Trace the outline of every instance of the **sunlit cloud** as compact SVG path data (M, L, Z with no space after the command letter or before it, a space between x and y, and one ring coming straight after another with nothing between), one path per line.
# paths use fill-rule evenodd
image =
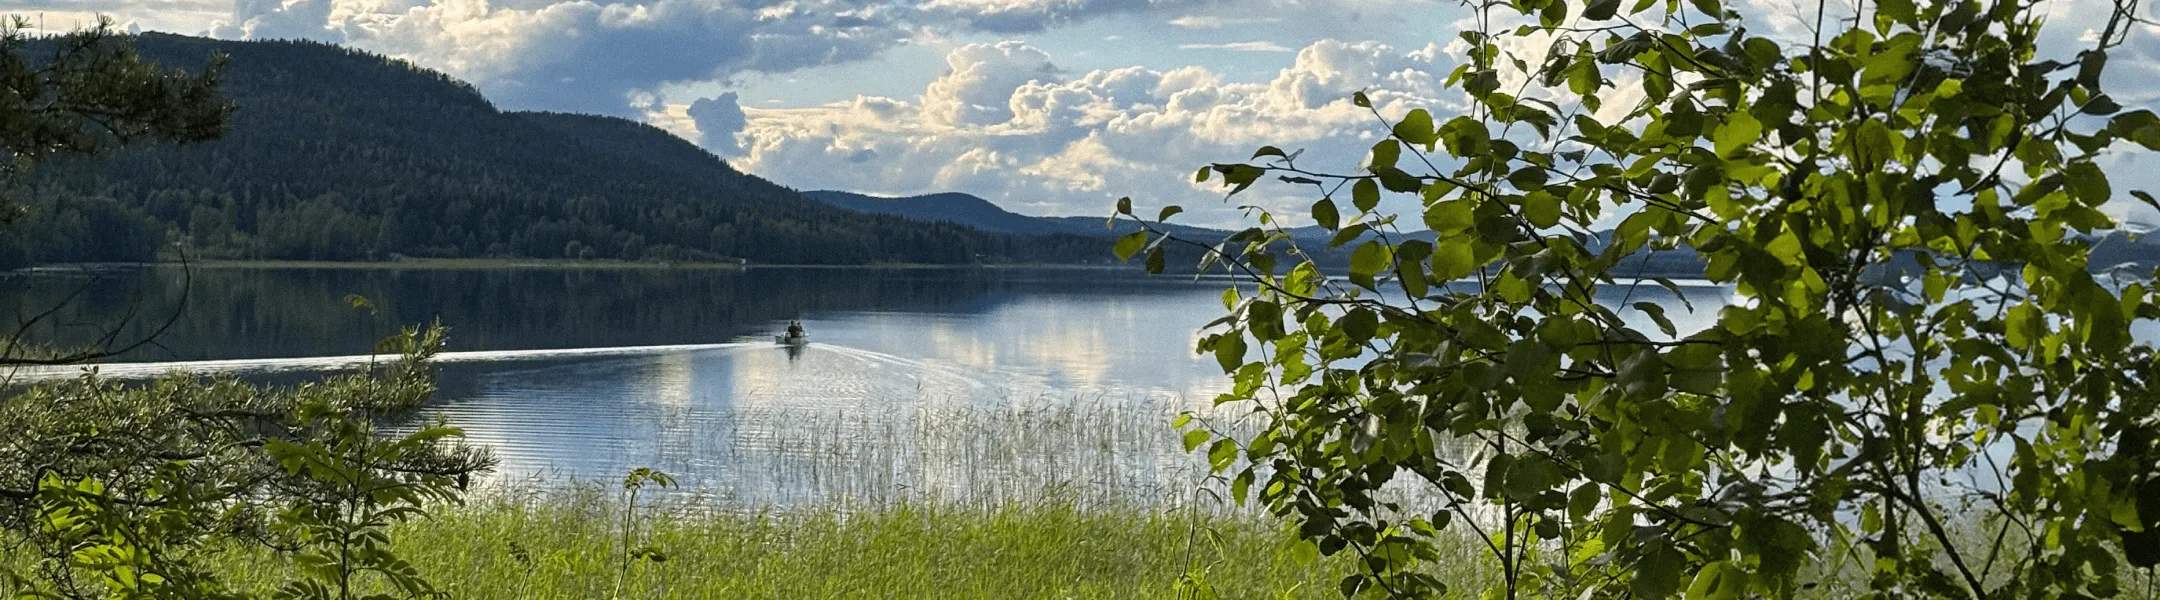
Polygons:
M1247 41L1245 42L1215 43L1200 43L1182 44L1178 48L1189 50L1221 50L1245 52L1281 52L1285 54L1294 50L1269 41Z
M1278 17L1257 17L1235 18L1215 16L1185 15L1168 21L1169 25L1189 29L1219 29L1230 26L1240 25L1280 23L1282 19Z

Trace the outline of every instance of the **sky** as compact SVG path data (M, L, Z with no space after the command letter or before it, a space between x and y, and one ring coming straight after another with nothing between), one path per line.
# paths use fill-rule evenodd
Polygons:
M1454 34L1472 24L1457 0L0 0L0 11L24 15L55 31L109 16L126 27L229 39L312 38L400 58L471 81L501 108L606 114L648 122L703 146L738 168L796 189L835 189L882 195L966 191L1028 216L1108 215L1117 197L1130 196L1142 210L1173 203L1187 207L1183 222L1224 227L1246 220L1245 203L1296 216L1312 198L1293 186L1260 186L1227 202L1216 185L1193 183L1193 171L1211 162L1242 161L1263 144L1308 152L1300 166L1350 173L1382 130L1372 114L1349 104L1349 94L1365 89L1389 118L1422 106L1444 117L1466 103L1443 85L1465 47ZM2160 106L2160 30L2143 28L2110 60L2107 87L2127 107ZM2048 5L2047 47L2072 53L2098 35L2105 0L2056 0ZM2118 215L2155 221L2128 201L2128 189L2160 189L2160 157L2123 150L2103 159L2123 200L2109 206ZM1731 0L1758 33L1799 38L1805 34L1799 0Z

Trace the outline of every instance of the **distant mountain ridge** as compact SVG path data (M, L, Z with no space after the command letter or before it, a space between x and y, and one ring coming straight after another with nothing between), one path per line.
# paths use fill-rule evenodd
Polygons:
M470 84L396 60L328 44L294 41L226 41L150 33L136 37L135 47L147 59L168 67L196 69L214 52L230 57L221 77L224 93L239 106L223 139L193 145L143 144L96 156L55 159L33 169L14 197L24 199L32 213L0 238L0 268L45 262L146 261L179 247L195 258L332 260L382 260L399 256L452 257L604 258L627 260L745 260L755 263L866 264L870 263L1107 262L1109 241L1102 231L1089 235L1017 235L840 210L734 168L699 147L651 125L612 117L498 110Z
M1010 212L985 199L965 193L949 192L903 197L887 197L832 190L803 191L804 196L837 207L857 212L896 216L919 221L954 223L994 233L1034 235L1052 235L1057 234L1091 236L1132 232L1135 225L1126 219L1112 225L1105 224L1109 205L1104 205L1106 217L1033 217ZM1229 235L1230 231L1171 224L1166 226L1175 233L1218 237Z
M840 191L822 190L804 192L805 196L838 207L859 212L902 217L921 221L960 224L988 231L1007 233L1084 235L1088 232L1104 232L1104 219L1091 217L1031 217L1007 211L984 199L963 193L943 193L906 197L883 197ZM1682 248L1645 254L1623 268L1626 272L1648 276L1679 277L1700 277L1705 263L1692 249ZM1327 246L1335 234L1316 225L1287 229L1292 239L1322 262L1337 267L1346 264L1354 243L1332 248ZM1174 234L1198 242L1214 242L1231 235L1232 231L1177 225L1164 226ZM1587 243L1595 250L1610 242L1610 231L1594 235ZM1137 227L1131 220L1120 219L1111 233L1122 234ZM1406 239L1434 240L1430 230L1405 232ZM1188 251L1180 251L1180 259L1198 255ZM1375 237L1369 233L1363 238Z

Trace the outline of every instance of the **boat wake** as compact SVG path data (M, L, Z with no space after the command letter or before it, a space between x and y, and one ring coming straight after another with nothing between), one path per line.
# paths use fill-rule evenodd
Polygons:
M850 347L816 344L814 347L868 362L879 363L907 369L918 370L925 376L940 376L956 380L976 390L988 388L989 384L958 369L885 353Z

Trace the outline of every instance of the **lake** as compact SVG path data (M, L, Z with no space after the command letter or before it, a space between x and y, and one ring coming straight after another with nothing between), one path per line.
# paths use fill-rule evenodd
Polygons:
M692 493L729 504L778 505L927 498L968 502L1047 496L1093 501L1178 502L1206 479L1201 459L1185 454L1170 420L1186 410L1223 429L1247 428L1246 407L1211 405L1228 383L1212 358L1192 353L1201 327L1224 313L1220 294L1233 282L1097 269L940 268L564 269L424 269L115 268L46 270L7 275L0 308L20 321L60 306L32 328L33 337L67 345L162 334L98 369L110 376L138 377L180 369L225 372L270 381L293 381L362 361L373 340L410 324L439 320L452 329L436 400L429 407L501 458L495 481L521 485L611 481L633 467L649 467L675 474ZM1646 285L1604 290L1603 303L1657 302L1685 331L1702 327L1730 293L1725 287L1685 286L1693 313L1668 289ZM770 341L789 319L802 319L815 343L792 350ZM72 368L17 374L18 379L80 372Z

